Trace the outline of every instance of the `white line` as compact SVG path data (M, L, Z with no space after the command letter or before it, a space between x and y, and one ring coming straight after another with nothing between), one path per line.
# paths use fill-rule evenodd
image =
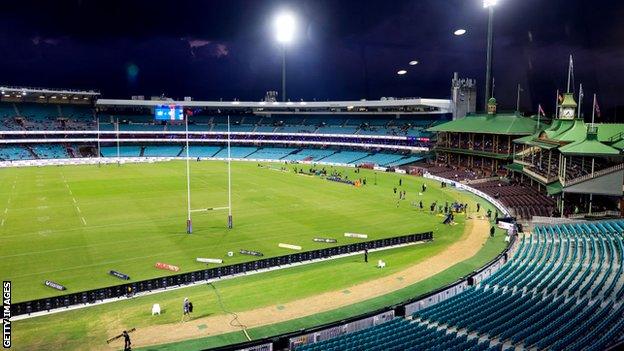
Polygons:
M81 212L78 206L76 206L77 211L80 213L81 213Z
M3 226L5 222L5 219L2 219L1 223L0 221L0 226Z
M72 195L73 195L72 191L70 190L69 189L69 194Z
M75 205L77 202L75 198L74 198L72 198Z
M85 221L84 217L81 217L81 219L84 225L86 225L86 221Z

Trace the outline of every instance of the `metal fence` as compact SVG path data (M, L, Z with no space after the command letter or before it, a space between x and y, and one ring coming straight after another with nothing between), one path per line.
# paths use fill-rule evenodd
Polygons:
M89 304L110 299L128 297L138 293L187 285L253 271L319 259L325 259L334 256L352 253L369 249L373 249L424 241L433 240L433 232L425 232L350 244L268 258L235 264L172 275L86 291L73 293L59 296L17 303L11 305L11 314L15 316L85 304Z

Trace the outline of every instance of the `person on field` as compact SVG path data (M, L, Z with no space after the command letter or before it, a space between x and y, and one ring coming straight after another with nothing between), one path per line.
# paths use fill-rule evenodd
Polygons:
M131 341L128 333L125 329L122 334L122 335L124 339L124 351L131 351Z
M480 203L478 203L476 204L477 208L477 212L480 212Z
M368 249L364 249L364 262L367 263L368 263Z
M182 322L189 320L190 320L191 304L188 298L187 297L184 299L183 306L183 311Z
M402 186L402 180L400 177L399 182L399 186Z

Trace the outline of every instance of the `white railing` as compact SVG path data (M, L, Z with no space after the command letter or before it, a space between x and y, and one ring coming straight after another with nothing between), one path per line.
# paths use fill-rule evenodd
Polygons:
M476 184L478 184L485 183L491 181L497 181L501 179L500 177L496 176L497 177L478 178L480 179L466 180L461 182L468 185Z
M557 180L557 176L556 175L550 176L552 177L547 177L538 173L534 171L529 168L526 167L522 169L526 174L531 176L546 184L553 182Z
M166 131L162 130L154 131L144 131L146 130L130 131L126 130L118 132L114 130L86 130L82 131L72 130L64 131L60 130L40 131L18 131L12 130L10 131L0 131L0 136L15 135L105 135L115 135L119 134L120 136L127 135L175 135L182 136L186 135L186 131ZM320 136L336 138L376 139L399 140L407 140L409 136L379 135L349 134L315 133L294 133L272 132L239 132L233 131L229 134L233 136L242 135L284 136L311 136L316 137ZM187 135L227 135L227 131L189 131Z
M600 177L607 174L624 169L624 163L622 163L617 165L597 171L592 174L587 174L587 175L568 180L567 180L562 177L558 177L563 187L574 185L591 179Z
M54 159L21 160L9 161L0 161L0 168L19 167L33 167L48 166L71 165L85 165L127 163L147 163L162 162L176 160L185 160L185 157L104 157L99 158L95 157L89 158L76 158ZM313 161L291 161L271 159L253 158L234 158L233 156L232 161L256 162L291 163L317 165L339 166L356 168L356 164L351 164L335 162ZM227 158L219 157L199 157L200 160L206 160L227 161ZM375 167L376 170L385 171L388 169L384 167ZM189 160L196 160L198 157L190 157Z

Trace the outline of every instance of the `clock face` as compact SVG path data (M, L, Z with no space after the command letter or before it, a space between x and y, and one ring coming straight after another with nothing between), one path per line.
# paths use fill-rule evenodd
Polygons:
M574 116L574 109L568 108L564 108L566 109L562 109L562 117L569 118L573 118Z

